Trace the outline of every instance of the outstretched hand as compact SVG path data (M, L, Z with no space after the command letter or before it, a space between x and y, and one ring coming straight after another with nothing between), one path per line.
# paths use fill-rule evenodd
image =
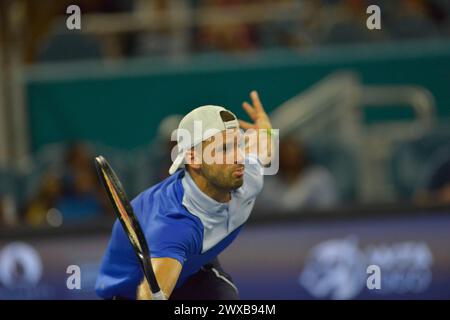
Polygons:
M272 126L269 118L263 107L263 106L256 91L252 91L250 95L252 101L252 105L244 101L242 106L253 122L252 123L241 120L239 122L242 129L247 130L251 129L256 131L255 139L249 139L246 143L246 154L256 154L263 166L268 166L272 160L272 139L270 138Z
M250 95L253 104L251 104L245 101L242 106L245 111L253 122L254 123L246 122L248 121L239 120L240 127L246 130L249 129L254 129L256 130L261 129L265 129L267 130L272 128L269 117L265 111L258 94L256 91L252 91Z

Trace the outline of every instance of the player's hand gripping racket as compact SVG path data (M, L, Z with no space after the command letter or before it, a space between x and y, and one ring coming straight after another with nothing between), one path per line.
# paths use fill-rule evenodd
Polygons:
M160 289L151 264L150 255L150 251L143 233L138 221L136 218L131 205L126 195L121 183L111 167L103 156L99 156L95 158L95 163L97 171L102 182L113 205L115 212L133 247L142 268L145 278L149 284L153 300L165 300L165 295Z

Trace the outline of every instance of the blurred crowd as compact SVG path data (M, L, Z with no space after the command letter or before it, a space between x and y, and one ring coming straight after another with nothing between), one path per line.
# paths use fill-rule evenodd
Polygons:
M0 41L7 43L2 37L21 36L24 61L30 63L54 61L143 56L180 56L193 53L239 53L271 48L291 48L297 50L328 44L381 42L421 39L445 38L450 36L450 0L248 0L81 0L77 1L65 0L18 0L13 2L22 4L8 11L6 5L12 1L0 1L0 31L5 30L6 15L18 15L8 20L20 21L20 15L27 24L11 33L0 32ZM58 226L68 223L80 223L113 217L112 209L99 183L93 163L93 157L100 152L89 144L79 142L65 146L55 153L61 161L32 169L36 174L12 172L8 169L0 168L0 225L23 224L34 226ZM339 173L311 152L310 143L294 136L283 138L280 144L280 170L276 176L267 177L263 192L257 204L260 211L277 212L298 211L304 209L325 209L356 201L356 194L343 189ZM181 116L172 115L162 121L155 140L137 152L118 151L108 158L123 180L131 197L167 176L173 144L169 139ZM407 175L421 175L421 183L397 184L398 197L422 204L450 204L450 148L448 144L438 150L430 150L420 153L430 155L424 161L424 173L418 173L412 166ZM81 6L83 17L90 16L91 27L79 32L67 32L65 25L66 7L75 3ZM366 28L366 7L377 3L382 9L382 30L374 32ZM398 158L398 166L405 169L411 161L408 157L415 152L417 145L413 142ZM139 25L139 17L155 23Z
M270 48L289 48L300 50L322 45L341 43L364 43L378 41L397 41L428 38L445 38L450 36L450 2L446 0L291 0L162 0L81 0L77 1L19 0L24 4L21 8L26 25L22 30L26 62L128 57L133 56L181 56L193 53L238 53ZM76 2L81 8L83 16L92 16L90 27L82 27L82 32L67 32L65 22L67 6ZM374 32L366 28L367 7L375 3L381 7L382 29Z
M28 191L24 197L11 198L4 188L0 192L0 225L7 225L11 214L18 214L16 224L23 224L35 227L49 226L58 227L63 224L88 223L114 218L111 206L95 172L93 157L100 152L87 143L73 143L66 147L60 165L57 160L45 170L38 169L39 175L36 180L32 174L26 176L26 180L22 187ZM339 174L312 155L307 144L296 136L287 136L280 139L280 165L277 175L266 177L263 191L256 204L257 214L282 214L292 212L298 213L330 209L345 205L357 203L356 195L344 197L345 191L338 182ZM128 196L132 198L145 189L167 177L171 161L171 153L174 143L170 139L169 129L175 126L181 116L173 115L165 119L161 124L159 132L153 143L141 150L141 154L123 151L107 157L115 169L127 190ZM424 176L420 183L411 187L411 191L408 195L408 202L423 205L450 205L450 153L447 145L437 150L423 166L424 174L418 172L415 176ZM129 161L121 167L118 163L128 157Z
M103 219L112 216L112 209L105 196L104 192L101 188L93 162L93 154L90 150L88 144L80 143L75 143L68 146L61 156L63 160L60 164L56 161L43 169L38 166L21 176L18 174L7 182L9 186L0 190L0 224L10 224L27 225L35 227L51 226L58 227L63 224L84 223ZM1 180L5 180L4 172L0 172Z
M93 154L88 150L87 146L80 143L70 146L65 155L64 164L60 170L51 169L44 173L35 192L31 194L31 198L25 203L21 210L24 214L23 218L26 223L30 225L36 226L48 224L57 226L65 222L89 221L107 213L109 208L107 200L102 190L94 167L93 158Z

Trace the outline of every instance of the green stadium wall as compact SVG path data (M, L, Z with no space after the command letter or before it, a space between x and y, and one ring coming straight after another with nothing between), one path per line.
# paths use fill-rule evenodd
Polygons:
M438 118L450 118L450 42L416 42L399 44L334 47L325 47L300 53L282 50L273 50L260 54L248 54L244 56L201 55L176 61L161 59L135 59L118 62L104 62L92 61L80 63L42 65L30 67L26 73L26 90L28 117L31 139L31 147L34 152L45 144L64 141L87 140L123 149L129 149L148 144L154 137L160 121L169 114L178 113L184 114L195 107L206 104L224 105L242 116L241 103L247 98L250 90L257 88L267 109L270 110L309 87L329 74L339 70L357 70L364 84L412 84L424 86L432 92L436 99ZM382 110L367 111L367 121L382 121L393 116ZM396 116L409 116L399 109Z

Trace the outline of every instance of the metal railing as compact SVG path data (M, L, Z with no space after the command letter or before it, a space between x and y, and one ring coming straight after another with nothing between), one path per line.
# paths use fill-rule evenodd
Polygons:
M350 72L337 72L327 77L314 86L282 104L271 115L274 126L279 129L281 135L298 134L303 140L309 140L320 135L325 137L332 127L333 139L337 139L351 149L357 163L358 181L357 179L358 200L362 202L383 202L395 199L396 194L387 173L388 161L395 143L419 137L432 127L435 120L435 103L433 95L425 88L414 85L401 85L381 86L375 85L367 86L362 84L357 74ZM406 121L382 122L370 125L365 125L361 110L366 106L381 108L391 108L395 106L405 106L414 110L415 118Z

